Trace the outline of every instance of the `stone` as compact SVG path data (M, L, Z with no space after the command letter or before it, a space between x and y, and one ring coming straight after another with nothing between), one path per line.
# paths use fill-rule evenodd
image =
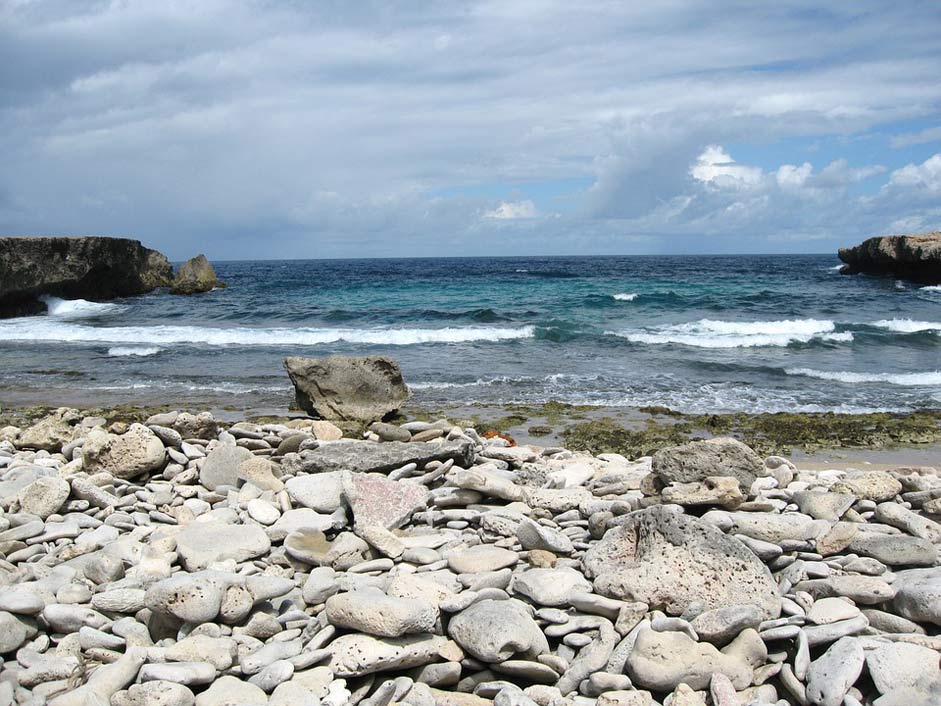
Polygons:
M571 540L560 531L544 526L525 517L517 526L516 535L524 549L549 551L555 554L571 554L574 550L574 546Z
M816 625L824 625L854 618L860 615L860 611L852 602L836 597L827 597L815 601L806 615L808 621Z
M889 566L932 566L936 564L938 559L936 547L929 540L903 535L886 535L871 533L858 533L848 545L848 549L854 553L873 558Z
M408 430L396 425L383 422L375 422L369 426L369 430L377 435L382 441L392 441L407 442L411 440L412 434Z
M326 599L326 618L332 625L382 637L399 637L406 634L432 632L438 617L438 608L430 602L419 598L405 598L388 596L378 589L363 589L334 595Z
M129 479L162 469L166 459L166 453L163 443L147 426L134 423L120 436L97 430L89 432L82 450L83 467L88 474L106 470L117 478Z
M891 596L893 609L905 618L920 622L930 623L936 626L941 626L941 567L898 571L893 582L894 596Z
M329 567L317 567L312 570L306 580L302 589L302 595L305 602L309 605L318 605L325 602L329 597L338 592L339 588L336 582L336 571Z
M57 512L67 500L71 491L71 487L68 482L60 478L46 476L37 479L18 492L17 498L21 511L29 514L36 515L45 520L51 515Z
M475 457L474 449L469 442L440 440L425 443L379 442L344 439L321 445L317 448L286 456L282 464L283 470L296 474L352 470L367 473L380 472L385 473L412 463L421 467L432 461L445 461L452 458L460 466L471 465Z
M664 503L671 503L686 506L713 505L730 509L734 509L742 504L746 498L741 490L739 480L730 476L710 476L701 481L686 483L673 483L662 490L661 496Z
M310 429L316 440L321 441L335 441L340 440L343 436L343 431L337 426L331 422L326 420L315 420L310 421Z
M361 676L394 669L403 669L422 666L440 659L439 653L447 647L449 641L445 637L434 635L416 635L397 638L382 638L359 634L351 634L338 637L325 648L330 656L328 665L336 677L344 678Z
M124 695L120 697L113 697L111 702L112 706L195 706L195 697L192 691L184 685L166 681L152 681L139 684L132 684Z
M741 690L751 685L753 666L736 652L735 641L722 651L707 643L697 643L683 632L660 632L652 630L645 630L640 632L627 659L626 672L634 684L653 691L670 692L683 682L695 690L708 689L713 673L722 673L730 679L736 689ZM747 630L736 640L761 640L753 630Z
M209 688L196 697L196 706L268 706L268 697L261 688L232 676L226 675L214 680Z
M865 662L865 655L862 647L857 639L845 636L830 646L824 654L812 662L808 671L806 691L808 700L817 706L840 706L847 692L859 677Z
M143 294L161 286L169 285L172 275L172 267L163 253L144 247L138 240L97 236L67 237L0 237L0 318L23 315L34 315L46 311L46 306L40 299L41 294L70 299L103 300Z
M451 551L445 556L452 571L459 574L474 574L498 570L515 565L520 559L515 552L492 545L478 545Z
M298 475L286 481L285 487L290 497L295 503L322 513L331 513L342 507L343 480L346 473L338 471L303 475Z
M705 611L696 616L690 623L700 640L723 646L746 628L757 628L763 619L763 613L758 606L745 604L728 606Z
M299 508L282 513L275 523L269 527L266 531L270 539L275 542L283 540L292 533L300 531L317 531L324 532L330 530L334 525L334 519L329 515L324 515L307 508Z
M939 656L937 651L919 645L900 643L883 644L865 653L866 665L873 682L880 693L886 694L898 689L908 689L915 690L929 680L939 678Z
M212 266L202 253L181 264L174 277L170 291L173 294L189 295L208 292L214 289L226 288L225 284L218 279Z
M570 567L555 568L536 568L525 571L514 576L512 584L512 592L528 597L538 605L549 606L564 606L570 604L572 593L586 593L591 591L591 584L581 573Z
M830 530L830 522L815 519L801 513L770 514L770 513L710 511L704 515L702 519L716 524L731 534L741 534L762 541L778 544L787 540L802 541L812 540Z
M20 448L37 449L53 452L59 452L63 446L72 441L76 433L76 427L82 418L78 410L64 407L57 409L22 431L18 436L17 444Z
M264 530L258 524L228 524L214 520L202 522L192 522L177 535L177 549L182 565L187 571L194 572L207 568L210 564L228 559L240 562L260 556L269 551L271 542Z
M881 502L893 499L903 490L900 482L884 471L867 471L851 473L830 487L833 492L850 494L862 500Z
M201 412L197 414L193 414L186 412L179 412L170 423L173 429L177 431L183 439L198 439L209 440L217 438L219 429L218 424L210 412Z
M221 486L229 486L234 488L239 486L241 464L255 458L250 451L238 446L228 444L218 446L209 453L204 460L199 472L199 483L211 491Z
M238 467L237 478L245 482L250 483L263 490L278 492L284 488L284 483L279 479L280 467L267 459L254 456L241 462Z
M410 391L403 381L401 371L397 363L391 359L379 356L352 357L348 356L332 356L324 358L289 357L284 359L284 366L295 388L295 398L299 407L313 416L328 420L359 421L369 421L380 420L399 409L410 396Z
M941 284L941 232L879 236L867 239L858 245L847 248L841 248L838 253L840 258L845 264L840 272L847 275L861 273L889 276L911 280L926 284Z
M896 595L896 589L881 578L861 575L834 575L827 578L802 581L794 586L795 590L806 591L816 598L829 597L843 597L851 599L855 604L875 605L891 599Z
M426 507L430 499L430 493L425 486L415 482L400 480L391 480L384 475L373 473L350 473L344 478L343 493L353 513L354 528L376 525L390 530L400 527L408 521L413 513Z
M746 445L735 439L728 437L722 437L701 441L695 441L679 446L662 449L654 454L652 461L652 472L657 475L664 484L700 482L710 477L723 476L736 478L742 489L748 489L757 477L763 474L764 465L762 459Z
M0 655L5 655L11 653L20 648L23 644L31 635L35 634L35 629L31 629L9 612L4 611L0 611Z
M476 658L488 663L504 661L513 657L534 658L549 651L548 641L524 603L512 600L483 600L474 604L452 617L448 625L448 633L459 645Z
M847 510L857 501L854 495L844 493L820 491L797 491L792 496L792 500L798 505L799 511L816 519L836 521L840 519Z
M898 528L912 535L929 541L936 544L941 543L941 524L914 512L895 502L887 502L877 505L873 518L878 521Z
M609 530L600 541L587 551L582 560L586 575L594 581L595 591L614 598L648 603L652 608L661 607L674 615L683 614L692 604L706 610L741 604L754 604L760 608L765 618L777 617L781 609L776 584L765 565L741 542L724 534L711 525L698 519L673 512L661 505L626 515L625 523Z

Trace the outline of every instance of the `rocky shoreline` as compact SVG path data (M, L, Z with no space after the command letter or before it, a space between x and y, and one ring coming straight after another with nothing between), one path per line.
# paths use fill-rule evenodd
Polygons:
M482 706L818 704L927 706L941 701L941 566L941 472L936 468L899 468L888 472L801 469L781 456L762 457L740 442L723 438L668 447L641 459L520 445L443 420L381 425L350 439L333 423L303 418L269 423L221 422L208 414L164 413L139 424L113 423L63 408L33 424L0 428L0 582L1 703L138 705L323 704Z
M870 238L853 247L840 249L838 255L845 264L841 270L842 274L850 275L859 273L891 276L930 285L941 284L941 232L936 231L928 233L882 236Z

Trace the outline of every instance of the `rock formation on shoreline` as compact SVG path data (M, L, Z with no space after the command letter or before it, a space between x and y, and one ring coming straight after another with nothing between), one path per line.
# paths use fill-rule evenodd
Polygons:
M893 471L802 471L781 456L762 458L731 440L696 442L633 460L614 454L589 455L489 439L447 422L374 423L360 439L342 439L340 428L322 420L222 424L208 414L166 413L129 426L64 408L26 428L0 428L0 703L59 706L230 706L657 706L931 706L941 702L941 565L941 470L903 467Z
M188 295L207 292L219 288L225 288L226 284L218 280L214 269L207 259L202 253L182 264L178 269L171 286L171 294L177 294Z
M95 236L65 237L38 237L0 237L0 318L41 313L47 308L38 296L49 295L65 298L105 299L142 294L172 283L173 268L163 253L144 247L138 240Z
M931 233L885 236L870 238L855 247L839 249L839 257L845 264L841 270L841 274L855 274L860 273L892 276L925 284L941 284L941 232L936 231Z
M305 357L286 357L284 366L295 388L295 396L298 407L313 416L328 420L369 422L382 419L398 410L409 398L410 392L404 381L398 363L392 359L380 356L331 356L323 358Z

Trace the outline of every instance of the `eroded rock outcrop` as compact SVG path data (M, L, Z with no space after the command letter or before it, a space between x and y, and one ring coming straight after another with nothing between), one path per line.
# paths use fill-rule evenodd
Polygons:
M212 265L202 253L182 264L178 269L171 286L171 293L187 295L207 292L219 288L225 288L226 284L219 280Z
M161 286L169 286L173 276L172 266L162 253L145 247L137 240L96 236L78 237L0 237L0 318L43 313L47 307L39 298L42 294L66 298L105 299L143 294Z
M870 238L855 247L839 249L839 257L845 264L841 270L841 274L854 274L861 273L892 276L927 284L941 284L941 230L929 233L885 236Z

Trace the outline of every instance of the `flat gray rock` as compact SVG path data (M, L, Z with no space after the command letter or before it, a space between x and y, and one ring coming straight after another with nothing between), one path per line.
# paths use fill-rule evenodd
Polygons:
M433 460L442 461L452 459L460 466L470 466L476 454L468 441L449 441L439 440L428 442L377 442L346 439L322 444L319 448L301 452L295 456L285 456L284 469L292 473L319 473L333 471L388 472L410 463L415 463L420 467Z
M382 637L399 637L406 634L432 632L438 617L438 608L430 602L419 598L404 598L388 596L378 589L364 589L330 596L326 601L326 616L329 623L335 626Z
M400 480L391 480L384 475L371 473L350 473L344 478L343 493L353 513L354 528L379 526L389 530L400 527L407 522L413 513L427 507L431 494L425 486L415 482Z
M287 492L294 502L318 512L330 514L342 506L342 497L344 472L336 471L320 473L300 475L288 480L285 485Z
M724 534L713 526L696 518L671 511L662 506L656 506L627 515L625 523L609 530L600 541L587 551L582 561L587 576L593 578L596 591L614 598L647 603L653 608L659 607L674 615L680 615L693 605L708 609L747 604L757 605L765 618L777 617L781 609L777 585L766 567L742 542Z
M218 446L209 453L203 462L199 474L200 483L209 490L214 490L220 486L239 487L239 468L242 462L255 458L251 452L244 448L229 444Z
M849 544L849 551L865 556L873 558L889 566L932 566L936 564L938 559L936 547L928 540L906 535L886 535L871 533L858 533Z
M448 634L463 648L474 657L488 663L501 662L515 656L534 658L549 651L547 639L531 615L526 605L516 600L483 600L472 605L450 619Z
M192 522L177 535L177 550L182 564L187 571L197 571L207 568L211 563L229 559L240 562L260 556L270 550L271 542L264 530L258 524L228 524L214 520L203 522Z
M652 461L652 472L657 475L664 484L697 482L713 476L724 476L736 478L743 489L749 488L756 478L764 472L763 461L752 449L734 438L724 437L701 441L696 441L670 448L662 449L654 454Z
M892 587L894 594L892 605L895 610L904 617L920 622L932 623L937 626L941 626L941 567L905 570L897 572Z
M861 645L857 639L845 636L830 646L824 654L812 662L808 671L806 691L808 700L817 706L840 706L848 690L857 680L862 670L865 660L865 654Z

